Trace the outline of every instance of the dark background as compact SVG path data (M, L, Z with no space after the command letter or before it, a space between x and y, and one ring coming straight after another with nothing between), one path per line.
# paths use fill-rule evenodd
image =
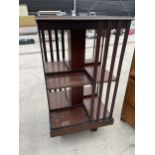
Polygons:
M95 6L91 11L95 11L98 15L119 16L135 16L135 0L77 0L77 12L80 12L87 13L92 6L98 1L98 2ZM22 4L27 4L29 13L32 14L38 11L42 11L57 10L65 11L69 13L72 9L73 11L73 0L19 0L19 3Z

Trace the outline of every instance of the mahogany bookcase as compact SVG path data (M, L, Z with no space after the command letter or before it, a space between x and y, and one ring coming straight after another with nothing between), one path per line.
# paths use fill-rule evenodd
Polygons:
M47 95L49 112L50 134L52 136L57 136L77 131L89 129L93 131L102 126L113 124L113 117L112 117L119 81L120 74L128 36L130 25L132 19L129 17L108 17L100 16L90 17L52 16L38 16L36 18L38 29L41 51ZM86 32L89 30L94 30L95 34L94 33L93 56L91 59L87 59L85 55L86 49ZM116 77L113 75L114 67L121 29L125 31L118 64ZM106 70L107 59L108 55L110 38L112 29L116 29L116 30L111 59L110 69ZM115 84L111 103L109 103L109 97L112 82L116 83ZM103 88L105 83L107 84L106 94L104 100L102 97Z

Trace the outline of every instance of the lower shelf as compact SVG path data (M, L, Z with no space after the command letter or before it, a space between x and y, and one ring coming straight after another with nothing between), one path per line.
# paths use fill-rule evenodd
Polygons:
M70 99L70 94L71 90L72 89L68 88L67 89L59 91L56 90L55 92L53 89L53 92L48 92L49 105L50 111L62 109L71 107L72 105ZM89 96L90 98L91 94L91 86L87 85L89 86L84 87L84 98ZM87 99L86 101L88 101Z
M54 128L62 128L62 127L74 125L86 122L88 122L89 119L83 107L82 106L78 106L78 107L71 108L59 110L60 111L55 111L51 113L51 127Z
M97 97L95 98L94 107L94 111L93 120L90 119L90 112L91 98L89 97L83 99L83 104L76 106L66 105L66 108L65 106L64 102L60 104L58 104L60 109L56 109L50 112L50 116L51 136L55 136L62 135L66 133L70 133L71 131L69 130L75 131L79 131L85 129L91 129L102 126L111 124L113 123L113 119L108 117L109 112L107 110L107 116L104 120L103 118L103 114L104 106L102 103L101 106L99 119L98 121L96 117L97 107ZM65 107L60 107L61 105ZM65 129L65 130L62 129L66 128ZM64 98L63 96L62 98Z
M97 120L97 111L98 97L96 96L95 98L93 115L93 119L91 120L90 114L91 104L91 96L88 94L92 93L90 92L91 88L90 86L84 88L84 92L83 103L80 104L75 106L72 105L70 99L69 94L70 96L70 89L66 89L62 91L50 92L48 92L50 111L50 118L51 136L57 136L65 134L82 130L91 129L106 125L112 124L113 123L113 119L108 117L109 116L109 112L107 110L106 114L106 118L104 120L103 118L104 104L101 103L100 111L99 120Z
M109 119L111 118L97 121L92 121L86 122L79 124L77 124L69 126L65 126L61 128L51 129L50 132L51 137L58 136L74 132L78 132L84 130L89 130L100 127L108 125L112 125L114 121L113 118Z

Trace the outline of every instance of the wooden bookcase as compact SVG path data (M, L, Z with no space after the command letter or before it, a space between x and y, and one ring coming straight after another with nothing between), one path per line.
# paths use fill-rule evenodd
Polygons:
M44 71L48 102L49 110L50 136L56 136L87 129L95 130L99 127L112 124L114 120L112 116L118 86L122 63L126 46L130 24L132 19L128 17L104 17L100 16L92 17L70 17L66 16L62 17L54 16L38 16L36 18L38 29ZM93 56L91 59L87 59L85 55L86 49L86 30L94 30L94 35ZM106 66L111 32L112 29L116 29L116 33L114 43L110 67L110 71L106 70ZM115 61L119 39L121 29L125 30L117 72L116 76L113 75ZM113 93L112 102L108 104L111 86L111 82L115 82L114 92ZM104 101L101 99L105 82L107 85L106 95Z

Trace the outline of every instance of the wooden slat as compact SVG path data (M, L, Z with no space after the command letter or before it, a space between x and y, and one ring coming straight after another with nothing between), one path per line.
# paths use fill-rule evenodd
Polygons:
M58 31L57 29L54 30L55 34L55 37L56 49L57 61L60 61L59 50L59 44Z
M100 112L101 100L102 95L103 85L105 74L106 64L108 52L110 38L111 32L111 28L112 24L110 20L108 23L108 27L106 31L106 39L104 53L102 66L101 73L101 81L99 93L99 99L98 100L99 104L98 102L97 115L97 119L99 119Z
M65 58L65 45L64 34L64 30L61 30L61 37L62 49L62 57L64 61Z
M42 34L41 30L38 29L39 34L38 32L39 35L39 39L41 51L41 55L43 52L43 46L42 41L43 43L42 38Z
M95 56L96 43L96 30L94 31L94 35L93 48L93 61Z
M98 23L97 36L96 47L95 56L94 69L93 78L92 91L91 106L91 119L93 119L93 115L94 103L95 96L96 86L96 80L97 76L98 62L99 55L100 45L101 35L102 23Z
M51 59L52 63L54 61L53 52L52 37L52 35L51 30L48 30L49 40L50 49Z
M48 60L47 55L46 44L45 39L45 35L44 30L41 30L42 37L43 49L44 53L43 51L44 55L44 58L46 63Z
M109 76L107 89L106 93L105 104L103 118L104 120L106 116L106 114L107 109L109 98L111 85L111 81L114 67L116 54L117 52L117 50L119 39L121 27L121 22L118 22L118 27L117 27L115 39L114 44L112 55L110 68L110 72Z
M115 102L115 100L117 92L119 81L121 69L122 64L124 55L127 42L129 32L130 28L131 21L128 21L127 26L125 32L123 43L121 51L120 60L119 61L117 73L116 81L113 95L112 100L110 112L109 118L112 118L113 111Z
M95 120L103 119L104 104L102 102L100 106L101 111L98 118L97 117L96 113L97 115L98 102L99 104L98 99L98 98L96 95L94 101L93 115L92 119ZM83 103L89 116L90 116L91 112L90 109L91 111L91 103L90 105L91 101L91 97L87 97L86 99L85 97ZM108 117L109 113L109 112L107 111L106 113Z
M102 42L100 52L100 63L102 61L103 55L103 50L104 44L105 34L105 30L102 30Z

